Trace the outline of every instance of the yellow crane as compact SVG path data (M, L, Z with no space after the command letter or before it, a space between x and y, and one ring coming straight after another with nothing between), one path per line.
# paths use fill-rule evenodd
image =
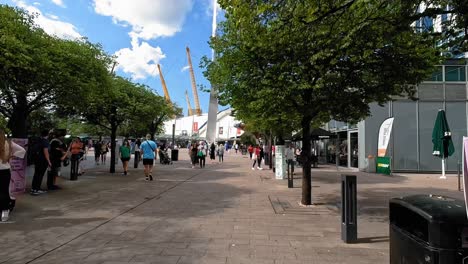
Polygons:
M170 104L171 108L172 107L172 103L169 95L165 80L164 78L159 64L157 65L161 82L164 93L165 98L166 102Z
M191 106L189 98L188 92L186 89L185 93L187 104L188 110L188 114L189 116L193 116L193 110Z
M187 56L188 60L190 74L192 86L193 96L194 96L195 108L196 115L200 116L202 114L200 106L199 101L196 84L193 68L191 58L190 51L189 47L186 47Z

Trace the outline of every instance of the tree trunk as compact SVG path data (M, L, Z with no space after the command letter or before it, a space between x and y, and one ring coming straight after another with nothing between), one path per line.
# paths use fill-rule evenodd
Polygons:
M111 126L111 156L110 169L110 173L115 173L115 155L116 139L117 125L113 124Z
M311 140L310 133L311 131L310 126L312 118L308 116L303 116L301 123L303 136L302 142L303 148L302 147L301 157L303 164L303 171L302 194L302 201L301 201L303 205L312 205L311 174Z
M12 133L12 138L27 138L28 131L27 130L27 119L29 114L28 112L27 99L26 95L17 94L16 97L17 101L13 108L12 116L8 123L8 126Z

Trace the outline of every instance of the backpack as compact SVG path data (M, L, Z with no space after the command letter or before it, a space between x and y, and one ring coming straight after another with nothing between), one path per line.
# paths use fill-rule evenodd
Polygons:
M31 149L31 156L33 163L37 161L41 157L42 147L42 139L36 141L33 145Z

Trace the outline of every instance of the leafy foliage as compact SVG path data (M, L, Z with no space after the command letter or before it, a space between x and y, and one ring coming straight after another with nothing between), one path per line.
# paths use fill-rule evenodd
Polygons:
M332 119L355 122L369 115L369 102L385 103L394 96L404 94L411 96L415 93L414 87L430 74L433 66L438 60L433 38L426 34L421 34L413 29L409 20L417 6L418 2L405 0L395 1L378 0L368 1L348 0L326 1L299 1L293 0L267 1L220 0L219 4L226 12L226 19L219 27L218 37L211 39L210 44L217 54L216 60L212 62L205 58L202 63L206 68L205 75L219 91L220 102L235 107L237 117L247 123L254 122L264 129L278 129L284 132L300 128L304 131L303 146L304 175L303 204L311 204L311 192L310 163L311 159L309 130L312 122L323 122Z

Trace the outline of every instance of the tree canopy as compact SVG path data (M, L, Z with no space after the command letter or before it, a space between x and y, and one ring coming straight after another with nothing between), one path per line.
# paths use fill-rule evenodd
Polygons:
M34 17L23 10L5 5L0 5L0 73L0 112L7 118L14 137L24 137L28 134L26 121L30 113L41 108L69 100L71 95L78 93L82 94L98 87L106 86L109 65L112 59L102 50L100 45L92 44L85 39L77 40L64 40L48 35L34 23Z
M422 34L414 30L409 21L418 3L414 1L388 1L384 0L360 1L339 0L335 1L298 1L294 0L272 1L219 0L219 4L225 11L226 20L219 25L218 37L211 39L210 44L217 56L215 61L204 60L205 74L215 88L219 89L220 102L234 107L239 118L265 119L272 128L286 121L290 130L301 128L304 134L303 145L304 174L302 203L311 205L311 183L310 125L315 119L325 122L331 119L350 121L358 121L369 114L369 104L373 102L384 103L397 95L414 95L414 86L421 82L431 73L433 65L439 61L433 39L427 34Z

